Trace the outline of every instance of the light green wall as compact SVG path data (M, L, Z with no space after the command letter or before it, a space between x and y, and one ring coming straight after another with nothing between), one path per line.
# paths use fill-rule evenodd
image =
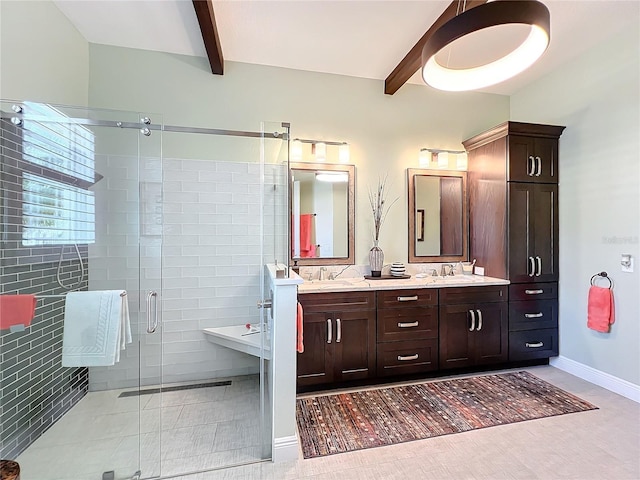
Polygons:
M48 1L21 1L1 0L0 5L0 97L5 99L28 100L58 104L86 106L88 101L89 57L89 44L54 4Z
M356 263L368 264L368 251L372 245L372 224L367 193L368 185L376 185L379 176L389 174L389 201L399 197L381 230L381 246L385 252L385 262L407 261L407 222L406 167L418 167L418 154L421 147L460 149L462 140L508 119L509 97L479 93L444 93L423 86L405 85L393 96L383 95L383 82L350 77L231 62L226 63L224 76L212 76L205 59L92 44L90 48L90 102L92 106L131 110L163 112L165 124L233 129L258 129L260 120L291 121L292 137L347 142L351 143L351 163L356 164ZM188 149L198 140L192 137L182 145L182 155L196 154ZM335 147L328 146L328 157L333 156Z
M640 26L640 2L634 23L609 41L600 45L515 95L511 99L511 120L567 125L560 141L559 163L560 267L560 354L567 358L640 386L640 256ZM616 321L609 334L595 332L586 328L587 297L591 275L605 270L614 280ZM621 273L620 257L622 253L631 253L635 259L635 273Z

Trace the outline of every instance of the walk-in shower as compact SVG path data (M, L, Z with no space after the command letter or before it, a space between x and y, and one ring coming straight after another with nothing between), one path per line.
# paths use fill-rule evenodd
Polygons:
M158 114L53 106L39 103L2 101L0 184L0 299L36 299L35 317L18 324L14 303L5 302L0 340L0 458L19 461L24 479L53 480L121 479L165 477L261 461L271 456L270 394L265 375L269 368L269 327L264 309L256 308L256 301L265 305L264 264L287 261L287 215L288 124L258 122L250 131L166 126ZM64 367L62 361L66 295L70 292L126 291L132 338L113 365ZM204 331L240 326L256 338L257 349L249 353L208 341Z

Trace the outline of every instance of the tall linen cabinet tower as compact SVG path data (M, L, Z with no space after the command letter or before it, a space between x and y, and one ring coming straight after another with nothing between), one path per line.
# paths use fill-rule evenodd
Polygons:
M470 253L485 270L486 275L510 280L509 291L509 361L536 360L558 355L558 148L559 138L565 127L514 122L506 122L462 142L468 153L468 175L470 220Z

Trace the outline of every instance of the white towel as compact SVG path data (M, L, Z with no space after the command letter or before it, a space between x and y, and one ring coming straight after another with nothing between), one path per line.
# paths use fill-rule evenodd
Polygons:
M113 365L120 360L120 351L125 349L125 345L132 342L127 296L124 290L110 290L108 291L93 291L71 292L66 295L63 336L62 359L62 366L66 367L97 366L108 366Z

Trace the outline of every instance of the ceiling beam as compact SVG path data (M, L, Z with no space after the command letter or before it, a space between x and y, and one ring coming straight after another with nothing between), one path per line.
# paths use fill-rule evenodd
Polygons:
M199 23L205 47L211 68L213 74L223 75L224 71L224 60L215 19L213 5L213 0L193 0L194 9Z
M431 36L444 24L458 14L458 10L461 2L458 0L453 0L451 3L434 23L385 80L385 85L384 94L393 95L396 91L406 83L412 75L421 68L421 59L423 47ZM466 0L466 10L479 6L487 2L487 0Z

